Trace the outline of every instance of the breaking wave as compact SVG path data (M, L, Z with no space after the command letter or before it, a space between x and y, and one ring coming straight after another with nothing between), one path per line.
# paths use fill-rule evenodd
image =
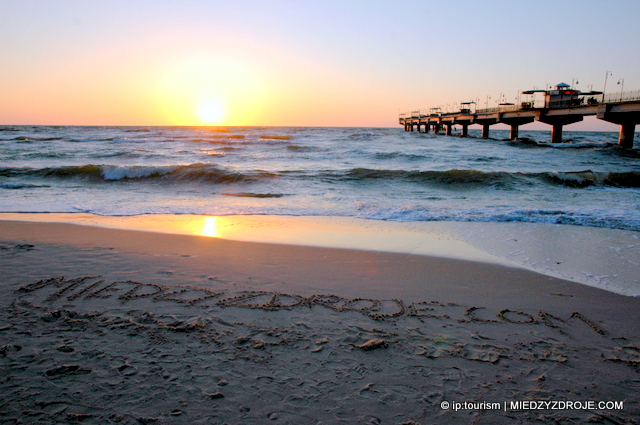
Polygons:
M168 182L232 183L237 182L244 182L277 177L274 173L257 171L248 173L237 172L215 164L200 164L168 166L130 166L96 165L91 164L76 166L49 167L37 169L29 168L0 168L0 176L5 177L28 176L51 178L80 178L97 181L117 181L154 180Z
M341 174L327 173L325 177L347 180L363 181L374 180L398 180L417 183L424 183L445 186L506 186L519 183L527 184L527 180L534 180L552 185L557 185L574 188L597 186L606 186L626 188L640 188L640 172L595 172L590 170L573 172L549 172L535 173L503 172L499 171L491 172L476 170L453 169L444 171L416 171L355 168Z
M344 171L283 171L278 173L256 170L239 172L217 164L205 163L198 163L186 165L146 166L142 165L97 165L93 164L39 168L22 168L0 167L0 177L78 178L92 181L153 180L172 182L225 183L258 181L286 176L293 179L312 181L317 179L350 182L378 182L383 181L422 184L447 188L464 188L468 189L492 187L509 190L516 187L542 183L547 185L574 188L603 187L630 188L640 188L640 172L595 172L590 170L570 172L551 172L531 173L454 169L442 171L416 171L356 168Z

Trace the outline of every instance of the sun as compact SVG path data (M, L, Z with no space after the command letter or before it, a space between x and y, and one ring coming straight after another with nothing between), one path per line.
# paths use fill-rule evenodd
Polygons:
M215 100L209 99L204 101L199 105L198 112L199 117L202 124L207 125L213 125L220 124L224 117L225 113L224 109L221 103Z

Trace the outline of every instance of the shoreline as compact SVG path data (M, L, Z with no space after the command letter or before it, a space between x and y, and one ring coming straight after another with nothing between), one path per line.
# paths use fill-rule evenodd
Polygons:
M479 262L525 269L628 296L640 296L640 279L637 275L637 268L640 264L640 232L577 226L532 223L492 222L487 223L467 222L395 222L346 217L243 215L221 216L208 216L184 214L162 214L135 216L100 216L84 213L0 213L0 221L10 220L39 222L66 223L107 228L184 235L196 235L238 241L399 253L412 254Z

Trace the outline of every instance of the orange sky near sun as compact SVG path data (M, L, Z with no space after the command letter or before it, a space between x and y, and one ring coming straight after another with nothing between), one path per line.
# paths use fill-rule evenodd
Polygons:
M137 125L371 125L376 122L394 124L398 110L375 107L371 102L375 91L368 92L361 82L352 83L344 77L332 78L333 71L330 65L318 66L283 58L274 58L276 65L260 62L261 58L245 59L239 56L221 53L205 55L202 47L191 44L190 49L178 50L164 44L164 53L156 54L157 46L143 46L137 52L119 51L101 52L66 63L50 63L41 73L29 76L20 75L20 81L5 88L4 96L11 99L11 105L0 106L3 122L18 124ZM386 99L378 99L376 105L384 105ZM348 94L345 98L336 97L336 93Z

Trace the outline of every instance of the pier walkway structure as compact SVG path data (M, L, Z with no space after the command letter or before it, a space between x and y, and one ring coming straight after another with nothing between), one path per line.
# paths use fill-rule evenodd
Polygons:
M462 129L460 136L464 137L468 136L468 126L474 124L482 125L482 138L489 138L489 126L498 123L504 123L511 127L510 140L517 139L519 126L537 121L552 125L551 143L558 143L562 141L563 126L581 121L587 116L593 115L602 120L620 125L618 145L628 148L633 148L635 126L640 123L640 90L605 95L597 91L583 92L572 89L568 84L560 83L552 90L531 90L521 92L526 95L544 94L544 103L538 108L535 101L524 101L517 105L510 103L501 103L498 107L472 110L477 102L462 102L460 110L453 112L444 112L439 108L430 108L429 113L414 111L409 114L400 114L399 123L404 126L404 131L421 131L422 126L426 134L431 130L437 135L444 127L447 135L451 135L453 125L460 125Z

